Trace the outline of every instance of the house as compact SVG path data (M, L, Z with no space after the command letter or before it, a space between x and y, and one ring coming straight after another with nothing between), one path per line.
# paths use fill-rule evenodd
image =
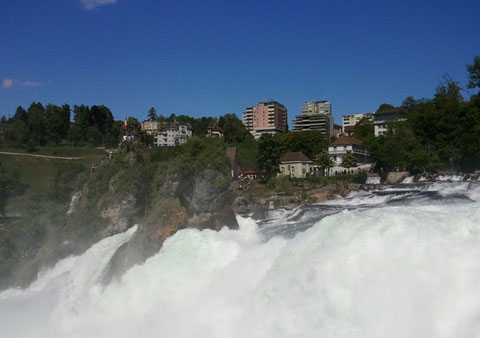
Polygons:
M299 178L304 178L310 175L313 171L313 162L305 155L301 152L295 152L293 153L288 153L280 159L280 171L279 175L282 175Z
M174 121L169 124L164 131L158 132L154 137L154 144L157 146L176 146L185 143L192 134L192 128L190 124L181 122Z
M223 136L223 129L215 125L209 125L207 131L207 137L211 137L222 138Z
M387 130L387 121L407 121L404 115L404 111L402 107L396 107L374 113L374 132L376 137L383 135Z
M361 140L348 136L342 135L328 147L328 151L330 156L337 166L341 166L342 160L344 155L349 151L355 157L358 165L366 164L370 163L370 156L367 150L363 147L363 143Z
M154 121L150 119L151 120L145 121L144 120L141 124L141 127L142 131L145 131L147 135L154 135L157 133L159 124L158 123L157 121Z

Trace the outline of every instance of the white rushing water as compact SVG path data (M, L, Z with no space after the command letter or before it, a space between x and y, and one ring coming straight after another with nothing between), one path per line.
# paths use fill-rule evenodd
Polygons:
M394 337L480 337L480 204L474 191L466 186L450 186L448 191L440 186L424 188L422 193L430 194L442 191L443 202L432 204L385 205L385 200L378 201L381 206L357 208L360 199L373 201L369 194L354 193L349 199L335 202L339 205L351 203L352 209L346 209L313 222L310 227L290 238L275 236L267 240L262 234L261 226L250 218L239 218L240 230L200 231L190 229L182 230L166 241L161 251L141 265L130 269L121 279L105 287L100 284L103 269L116 249L130 237L136 229L102 240L82 255L65 259L39 276L38 280L25 290L10 289L0 293L0 337L23 337L164 337L173 338L194 337L225 338L248 337ZM460 193L470 193L469 201L447 199ZM299 216L298 210L289 214Z

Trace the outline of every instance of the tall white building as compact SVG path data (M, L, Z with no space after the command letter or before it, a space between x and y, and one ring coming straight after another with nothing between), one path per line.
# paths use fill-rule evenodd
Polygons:
M189 123L176 122L176 121L169 124L167 128L163 131L157 133L154 137L154 145L164 147L167 146L176 146L185 143L192 134L192 129Z

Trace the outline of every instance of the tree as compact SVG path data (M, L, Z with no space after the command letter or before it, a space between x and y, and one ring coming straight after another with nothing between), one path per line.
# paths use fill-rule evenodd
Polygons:
M366 117L364 117L354 126L354 130L353 135L354 137L363 141L367 140L369 138L374 137L374 122Z
M333 160L332 160L328 151L324 150L316 155L314 158L314 163L320 167L323 171L323 172L325 176L325 170L327 170L327 175L328 173L328 169L332 168L335 164Z
M95 146L100 144L102 140L102 133L98 130L96 126L92 126L88 127L85 133L85 137L87 141L90 146Z
M44 143L44 116L45 110L43 106L40 102L37 103L33 102L30 106L28 110L28 125L30 130L30 134L33 142L38 146Z
M257 168L260 170L265 170L265 176L267 180L268 180L277 174L279 170L280 159L277 142L271 134L262 134L260 138L258 143L257 162Z
M21 106L18 106L14 115L12 119L10 120L17 121L23 121L24 123L28 123L28 114L26 110Z
M109 108L103 105L97 106L95 105L90 108L91 114L92 122L102 134L102 135L106 135L111 130L114 119L113 120L113 115Z
M280 154L284 154L290 152L301 152L311 159L315 156L314 155L326 149L327 147L327 143L323 135L320 131L316 130L308 130L310 131L295 132L291 132L283 134L279 137Z
M222 128L224 132L224 141L227 143L243 142L250 134L243 123L235 114L225 114L219 118L218 122L218 126Z
M67 133L67 138L71 145L74 147L80 143L83 139L83 133L81 129L78 125L74 124L73 123Z
M468 88L476 88L476 87L480 89L480 56L475 56L473 64L469 65L467 65L467 70L469 73L469 79Z
M341 166L348 169L352 167L356 167L357 165L357 161L353 154L352 155L351 151L347 151L343 156L342 159Z
M391 105L386 103L384 103L379 106L379 107L376 111L376 112L380 112L394 108L395 107Z
M28 127L24 121L19 120L9 124L9 126L6 130L5 135L5 139L13 144L18 147L24 147L27 143L29 139L30 133Z
M81 129L83 134L85 135L86 129L93 124L93 119L92 114L89 107L84 105L74 105L74 110L73 108L74 116L74 120L75 124L79 126Z
M45 119L44 123L45 131L47 138L48 142L58 144L61 140L66 138L69 127L70 121L70 107L66 104L61 107L55 105L49 104L45 110Z
M158 115L157 117L156 111L154 107L151 107L148 112L147 115L148 118L153 121L157 121L158 119Z
M141 131L141 125L137 119L133 117L129 117L127 121L127 133L131 135L139 135Z

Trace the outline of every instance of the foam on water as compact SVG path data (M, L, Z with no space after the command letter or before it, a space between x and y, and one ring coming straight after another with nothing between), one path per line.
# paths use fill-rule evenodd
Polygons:
M286 337L453 337L480 337L480 202L457 204L369 208L343 211L324 218L305 231L289 239L278 236L265 241L253 219L239 218L240 230L200 231L190 229L182 230L167 240L161 251L141 265L130 269L121 279L105 287L99 286L103 269L116 248L129 238L134 230L101 241L82 255L65 259L43 274L27 290L6 290L0 294L0 325L3 337L169 337L173 338L194 337L228 338L245 337L279 338Z

